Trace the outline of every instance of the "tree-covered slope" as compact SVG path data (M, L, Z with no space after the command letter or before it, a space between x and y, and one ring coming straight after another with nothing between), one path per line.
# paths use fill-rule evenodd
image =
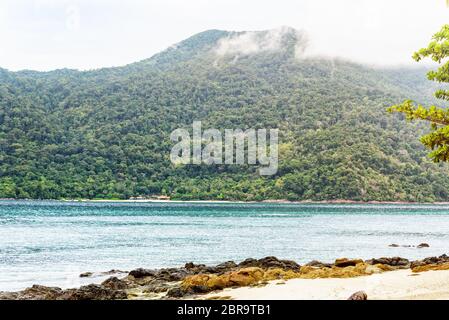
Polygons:
M45 73L28 71L12 72L0 69L0 197L29 198L126 198L139 195L166 194L178 199L214 199L245 200L280 199L303 200L347 199L360 200L399 200L424 201L449 200L449 172L447 165L431 163L417 138L417 126L406 125L401 118L387 115L384 108L409 96L423 102L432 100L432 87L427 83L424 69L375 69L336 59L306 58L303 54L305 43L303 34L288 28L273 31L238 33L214 30L201 33L146 60L123 67L82 72L71 70L59 70ZM204 128L211 127L219 129L280 128L280 161L278 174L268 177L261 177L254 166L173 166L168 158L171 147L170 132L178 127L189 128L196 119L202 121Z

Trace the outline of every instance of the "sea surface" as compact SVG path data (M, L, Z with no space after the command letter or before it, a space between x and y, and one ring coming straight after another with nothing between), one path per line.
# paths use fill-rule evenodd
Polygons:
M449 253L449 205L435 205L281 204L249 203L153 203L26 201L6 201L0 201L0 291L14 291L38 284L66 287L74 287L87 283L104 280L104 276L91 279L80 278L79 274L86 271L99 272L117 269L127 271L138 267L153 268L182 266L187 262L215 264L230 260L239 261L249 257L257 258L272 256L304 263L314 260L330 262L339 257L363 258L400 256L413 259ZM430 244L430 248L391 248L389 244L416 245L423 242Z

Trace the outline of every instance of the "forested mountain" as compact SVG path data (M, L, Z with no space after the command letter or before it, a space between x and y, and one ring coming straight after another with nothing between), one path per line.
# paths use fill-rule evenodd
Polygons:
M447 165L431 163L417 138L421 130L419 126L408 124L399 116L386 114L386 107L411 97L422 103L432 101L433 86L426 79L425 70L416 68L381 69L368 67L337 59L307 57L306 42L303 33L287 28L277 30L241 33L212 30L198 34L146 60L122 67L89 71L61 70L46 72L0 70L0 198L127 198L140 195L165 194L177 199L261 200L265 199L316 200L348 199L357 200L391 200L428 201L449 200L449 171ZM204 128L280 128L280 160L278 174L262 178L254 166L219 165L209 166L173 166L168 158L171 147L170 132L178 127L189 128L195 120L201 120Z

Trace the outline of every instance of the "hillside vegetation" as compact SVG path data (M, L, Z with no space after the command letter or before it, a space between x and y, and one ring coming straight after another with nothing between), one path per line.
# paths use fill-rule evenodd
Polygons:
M415 201L449 201L449 171L447 165L431 163L417 138L420 127L406 124L400 115L393 117L385 112L386 107L410 96L421 102L431 102L433 87L427 83L424 69L411 68L389 69L372 68L337 59L304 57L305 41L302 33L284 27L274 31L240 33L212 30L198 34L146 60L122 67L90 71L60 70L45 72L0 70L0 198L127 198L140 195L165 194L175 199L262 200L266 199L315 200L350 199L354 200ZM173 166L168 158L171 147L170 132L177 128L191 128L192 121L203 121L203 128L280 128L280 168L275 176L260 177L255 166L218 165L210 166Z

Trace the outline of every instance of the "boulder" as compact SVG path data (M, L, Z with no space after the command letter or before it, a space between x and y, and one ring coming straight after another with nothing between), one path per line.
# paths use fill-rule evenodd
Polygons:
M79 276L83 278L84 277L90 277L94 274L91 272L83 272L85 273L81 273Z
M362 276L382 272L381 265L372 266L358 260L353 260L357 262L355 266L351 265L344 267L336 266L334 265L330 268L325 267L321 268L306 266L301 267L299 277L306 279L329 278L346 278Z
M30 288L28 288L18 293L17 297L15 298L18 300L54 300L59 298L59 297L63 292L64 291L60 288L56 287L50 287L39 285L34 285Z
M363 291L359 291L357 292L356 292L350 296L347 300L367 300L367 294Z
M215 268L217 271L218 272L225 272L230 271L236 268L237 266L237 264L233 261L228 261L217 265Z
M251 285L256 283L263 279L264 275L264 271L262 269L255 267L249 267L234 271L228 272L222 275L210 274L201 274L189 276L184 279L180 287L187 293L202 293L229 287L238 287ZM177 290L175 294L179 293Z
M257 283L258 281L262 280L264 275L264 271L262 269L255 267L249 267L251 268L247 268L241 269L237 271L229 273L229 281L228 286L246 286Z
M6 292L0 291L0 300L18 300L19 293L17 292Z
M339 258L341 259L336 259L334 264L336 267L343 268L351 266L355 266L358 264L363 263L363 260L359 259L355 259Z
M154 275L155 278L159 280L169 281L179 281L183 280L187 276L192 274L191 272L185 269L179 268L170 268L166 269L161 269L157 272Z
M156 271L154 270L139 268L129 272L129 275L132 276L137 279L152 276L153 278L156 274Z
M389 271L393 268L391 267L386 265L378 264L376 265L366 265L365 272L368 275L381 273L385 271Z
M434 264L442 264L448 262L449 262L449 256L448 256L445 254L442 255L438 257L429 257L422 260L419 260L411 262L410 268L414 269L415 268L419 266L422 266Z
M409 267L411 262L407 259L399 257L395 257L389 258L383 257L381 258L375 258L368 260L364 261L368 264L371 265L375 265L379 264L384 265L395 267L399 269L405 269Z
M329 263L325 263L315 260L313 260L306 264L306 266L316 267L320 268L327 267L329 268L332 267L333 264Z
M187 294L187 292L180 287L177 287L169 289L167 293L167 297L177 298L181 298Z
M277 280L281 279L286 280L291 279L300 278L301 273L299 271L280 269L282 268L272 268L265 271L263 279L266 281Z
M192 262L190 262L185 264L184 269L189 273L195 274L200 273L204 273L207 268L206 265L202 264L195 264Z
M238 264L238 267L257 267L259 264L257 259L249 258L248 258Z
M57 299L68 300L117 300L126 299L127 295L124 291L111 289L101 285L91 284L86 286L83 286L77 289L71 289L65 290L61 296Z
M30 288L3 296L0 295L0 298L19 300L109 300L126 299L127 295L124 291L111 289L100 285L93 285L83 286L77 289L72 289L62 290L61 288L53 287L49 287L38 285L34 285Z
M168 283L156 280L152 283L144 287L145 288L141 291L144 293L159 293L166 292L174 286Z
M289 270L299 270L301 266L294 261L290 260L280 260L274 256L270 256L258 260L250 258L243 261L237 266L242 268L249 267L255 267L263 269L278 268Z
M430 245L426 243L422 243L418 245L417 248L426 248L430 247Z
M118 279L117 277L111 277L100 284L106 288L117 290L124 290L128 288L129 286L129 285L126 281Z
M445 262L447 263L435 264L430 264L418 266L412 268L412 272L416 273L428 271L447 270L449 270L449 262Z

